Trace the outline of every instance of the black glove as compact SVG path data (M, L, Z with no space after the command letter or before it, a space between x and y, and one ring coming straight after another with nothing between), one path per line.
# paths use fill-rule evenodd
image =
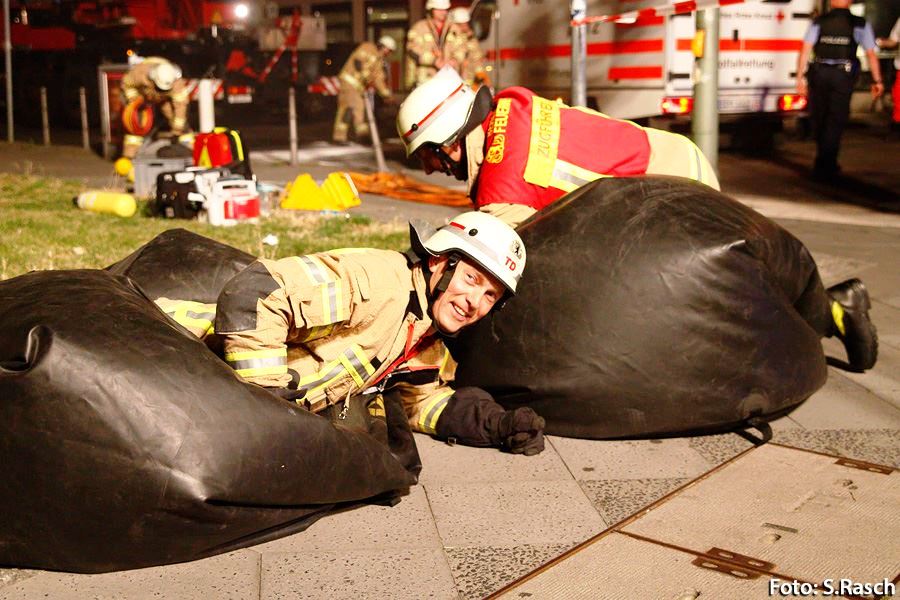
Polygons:
M493 446L518 454L535 455L544 449L543 430L546 422L530 408L525 407L507 411L493 399L489 393L479 388L467 387L456 390L441 414L436 425L436 434L441 439L454 439L463 444L480 447Z
M498 446L514 454L523 454L527 456L536 455L545 449L543 432L545 425L545 420L532 409L527 407L523 407L512 410L504 411L496 423L489 426L499 440Z

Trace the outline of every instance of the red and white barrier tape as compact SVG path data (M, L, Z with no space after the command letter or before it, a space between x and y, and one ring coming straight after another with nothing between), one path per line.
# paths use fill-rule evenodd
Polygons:
M623 13L611 15L592 16L570 21L571 27L598 22L629 24L671 15L690 13L694 11L743 3L755 0L684 0L662 6L640 9Z
M340 79L336 76L322 76L315 82L307 86L307 92L312 93L330 96L337 96L340 90Z
M187 92L190 100L193 101L197 100L199 96L199 83L202 79L187 79ZM219 100L223 99L225 95L224 81L220 79L211 79L214 99Z

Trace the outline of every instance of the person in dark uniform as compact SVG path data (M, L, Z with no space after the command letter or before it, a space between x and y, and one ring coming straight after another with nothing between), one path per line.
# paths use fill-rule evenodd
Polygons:
M812 128L816 140L817 150L813 173L815 178L830 179L841 173L837 160L841 137L849 117L851 95L860 67L856 54L858 45L862 45L866 55L873 79L871 90L873 98L877 98L884 92L879 62L875 54L876 45L873 29L863 18L853 15L849 10L851 0L831 0L831 11L815 19L806 33L798 61L797 89L799 93L808 95ZM814 52L814 59L810 61L810 54Z
M894 70L894 78L892 91L893 101L893 106L891 126L891 132L900 133L900 54L896 54L893 62ZM896 49L900 43L900 17L898 17L887 38L880 38L875 41L881 49Z

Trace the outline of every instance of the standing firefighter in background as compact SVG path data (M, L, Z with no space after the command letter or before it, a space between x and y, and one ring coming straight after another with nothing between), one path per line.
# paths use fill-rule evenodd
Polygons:
M277 260L259 259L232 278L222 289L217 306L157 299L162 310L202 338L210 332L215 318L215 333L206 342L223 341L225 360L243 377L315 412L326 410L338 422L349 414L373 416L375 422L384 417L384 394L397 394L412 429L470 445L499 447L513 453L536 454L543 450L544 421L529 407L506 411L485 391L474 387L451 389L442 335L452 336L478 321L515 292L526 263L525 247L515 230L489 214L470 212L459 215L435 232L410 224L411 249L407 253L370 249L345 249Z
M388 99L392 98L392 94L386 82L384 58L396 49L396 42L390 36L382 36L376 45L369 42L362 42L352 53L342 68L339 76L341 88L338 97L338 106L332 136L333 141L343 143L347 141L351 121L357 138L362 138L370 135L365 109L365 93L372 86L382 98Z
M446 52L445 44L449 31L448 13L450 8L450 0L427 0L425 6L428 16L414 24L408 33L406 48L407 53L406 74L407 89L421 85L434 76L438 70L447 65L457 68L452 59Z
M122 154L123 158L116 162L116 171L123 175L127 174L131 168L131 161L136 155L152 122L138 116L149 108L158 108L163 117L167 120L171 135L176 137L184 133L187 127L187 116L189 101L189 94L180 68L164 58L156 57L149 57L132 67L122 80L121 88L125 97L126 107L123 112L123 122L126 132Z
M490 79L485 68L484 59L484 53L470 26L470 13L467 8L453 8L450 12L451 27L448 33L445 52L457 69L463 79L471 86L490 85Z
M832 179L840 174L840 168L837 161L842 133L849 119L851 97L860 69L860 65L856 55L858 45L862 45L867 57L873 80L871 92L873 98L878 98L883 92L883 85L879 63L875 54L876 44L872 28L863 18L853 15L849 9L851 0L832 0L830 11L814 20L806 34L798 60L797 71L797 88L799 93L806 94L808 89L811 123L817 146L817 152L812 175L819 179ZM812 62L807 62L812 52L816 55Z
M567 106L554 100L542 98L522 87L509 88L492 97L490 90L483 86L475 93L452 69L444 68L432 79L412 92L399 108L397 126L408 156L418 156L427 173L439 171L468 182L468 193L478 210L492 213L514 226L562 196L588 182L604 177L656 174L688 177L719 189L715 172L701 151L687 137L611 118L593 110Z

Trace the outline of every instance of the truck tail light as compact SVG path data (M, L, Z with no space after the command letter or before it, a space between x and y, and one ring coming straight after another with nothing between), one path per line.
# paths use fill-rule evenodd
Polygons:
M781 111L799 111L804 110L807 106L808 101L806 95L794 94L784 94L778 97L778 109Z
M693 104L693 97L667 97L662 100L661 107L662 114L679 115L689 114L692 112Z

